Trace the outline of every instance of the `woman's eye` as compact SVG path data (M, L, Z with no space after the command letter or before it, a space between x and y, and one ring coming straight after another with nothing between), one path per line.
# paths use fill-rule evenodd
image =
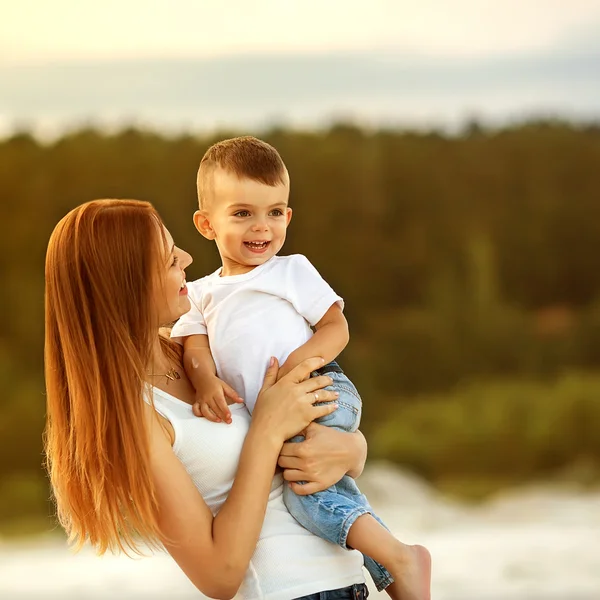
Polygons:
M176 255L173 257L172 266L176 266L177 265L179 261L179 257Z

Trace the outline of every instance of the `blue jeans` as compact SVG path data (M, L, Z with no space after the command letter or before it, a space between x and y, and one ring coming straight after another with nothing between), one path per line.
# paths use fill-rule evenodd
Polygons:
M356 584L345 588L321 592L295 599L296 600L366 600L369 594L368 591L367 586L363 584Z
M381 520L375 515L365 496L361 493L354 480L348 476L344 476L338 483L323 491L307 496L300 496L294 493L289 486L284 486L283 499L289 511L302 526L314 534L337 545L347 549L347 537L350 529L358 517L369 513L385 527ZM329 415L318 419L317 423L347 432L353 432L358 429L362 408L361 399L355 387L336 363L331 362L312 375L327 375L333 379L333 385L325 389L337 391L340 395L336 401L338 409ZM363 554L365 565L379 592L395 581L390 573L379 563ZM304 440L304 436L296 436L288 441L299 442Z

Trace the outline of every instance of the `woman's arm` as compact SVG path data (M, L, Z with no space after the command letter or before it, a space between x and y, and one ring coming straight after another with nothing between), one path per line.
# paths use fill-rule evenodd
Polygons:
M173 452L168 438L157 419L151 419L152 466L159 506L159 522L164 538L164 545L184 572L200 591L213 598L232 598L240 586L259 537L278 455L284 440L293 435L311 420L332 411L330 407L335 405L313 406L315 391L329 385L331 381L328 377L306 379L311 371L323 364L321 359L311 359L304 363L275 385L277 370L276 363L268 370L264 385L256 405L251 425L243 447L235 481L227 499L218 514L214 517L182 465ZM331 393L327 399L335 400ZM320 397L327 392L320 391Z
M163 443L155 443L152 463L159 507L159 524L164 536L163 544L179 566L198 589L211 598L223 599L232 598L239 587L262 526L273 474L272 466L279 449L276 441L268 436L258 436L250 430L243 448L237 476L229 497L220 512L215 518L174 453L165 435L155 435L155 440L162 438ZM231 516L228 524L226 517L227 513Z
M347 433L314 423L310 423L305 432L306 441L297 443L284 443L277 463L284 469L284 478L290 482L294 492L300 495L306 495L323 490L336 483L346 474L354 478L358 477L362 473L367 455L367 444L362 432ZM296 481L308 481L302 485Z

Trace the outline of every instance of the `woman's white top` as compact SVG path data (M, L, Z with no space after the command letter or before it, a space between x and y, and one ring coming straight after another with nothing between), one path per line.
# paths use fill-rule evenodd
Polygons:
M364 582L362 567L364 559L359 552L345 550L319 538L304 529L290 514L284 505L282 496L284 481L279 473L274 477L268 502L265 518L258 542L236 600L288 600L317 592L345 587ZM214 423L194 415L190 405L157 388L152 388L155 409L170 422L175 432L174 451L212 512L216 515L230 492L237 469L241 451L250 423L250 416L244 404L231 405L232 424Z
M313 334L310 326L316 325L335 302L343 309L343 301L303 255L273 256L266 262L243 274L221 277L221 269L187 285L192 306L190 311L182 316L173 327L171 335L173 340L181 342L184 337L196 334L207 334L218 376L232 387L244 400L249 411L252 412L271 357L275 356L282 365L291 352L306 343Z

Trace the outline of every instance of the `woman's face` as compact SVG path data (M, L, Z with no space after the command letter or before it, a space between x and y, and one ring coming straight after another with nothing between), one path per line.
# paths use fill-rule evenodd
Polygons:
M166 244L164 256L164 274L162 284L156 292L156 305L158 310L159 326L170 324L189 311L191 307L186 285L185 270L192 262L191 256L186 252L175 246L170 232L165 228L164 233Z

